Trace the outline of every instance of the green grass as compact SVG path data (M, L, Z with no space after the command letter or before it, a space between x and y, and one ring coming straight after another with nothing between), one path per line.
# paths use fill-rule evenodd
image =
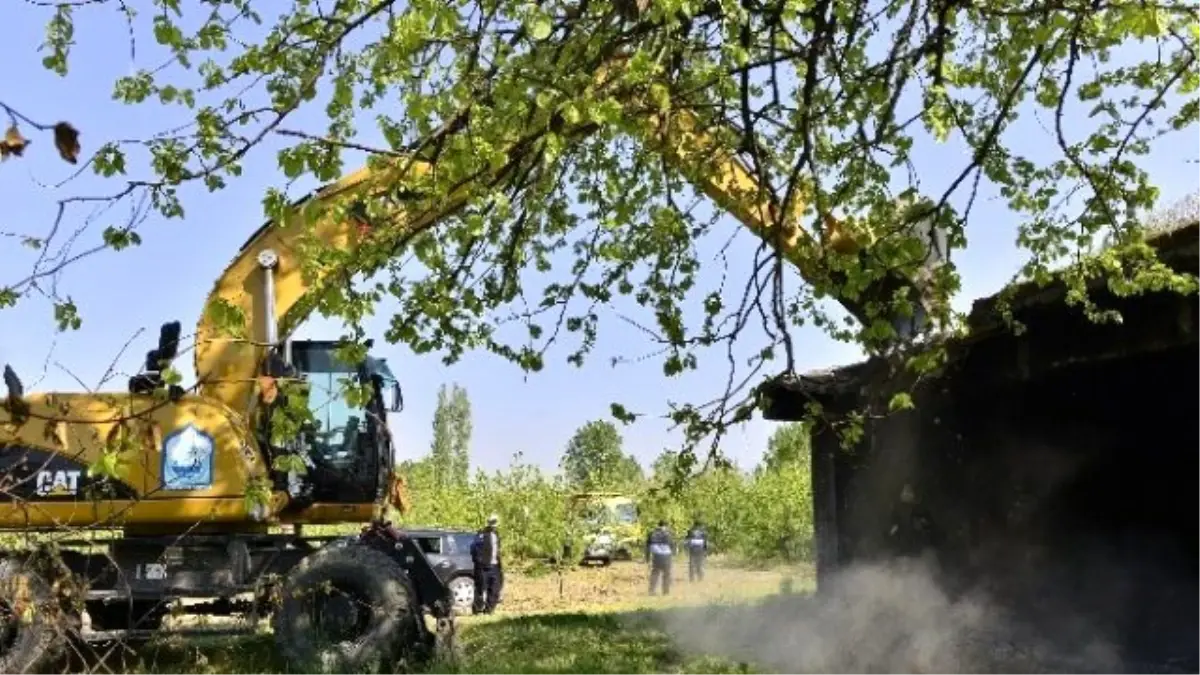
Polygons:
M665 628L672 625L677 632L694 619L726 612L754 611L758 603L791 587L801 594L811 587L812 569L808 566L777 567L772 570L748 570L731 561L715 560L703 584L688 584L682 564L676 570L677 585L670 598L646 596L646 566L634 563L570 571L566 576L514 574L506 586L504 602L496 615L461 618L457 661L424 665L424 673L752 673L754 666L725 658L681 651ZM82 670L136 673L288 673L288 667L276 655L272 637L268 633L239 638L167 636L134 650L112 655L99 669L94 662Z
M669 637L660 627L653 610L628 613L577 613L516 617L470 627L462 636L462 655L458 664L446 664L450 668L435 668L431 672L495 673L737 673L754 672L746 665L702 655L686 655L676 649Z
M570 613L505 617L465 625L461 631L459 656L457 660L428 664L419 672L434 673L745 673L756 672L750 665L710 656L682 654L662 628L658 615L666 610L646 610L634 612ZM185 639L169 638L108 659L104 664L114 672L145 673L288 673L287 665L278 658L269 634L241 638Z

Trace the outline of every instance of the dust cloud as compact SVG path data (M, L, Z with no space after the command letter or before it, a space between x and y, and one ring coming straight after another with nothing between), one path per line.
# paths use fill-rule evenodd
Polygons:
M1037 626L1014 619L981 593L964 593L951 598L936 585L933 566L922 559L900 559L890 562L846 568L817 595L782 594L750 607L715 607L674 611L663 615L663 626L682 651L718 655L782 672L1117 672L1124 670L1117 651L1084 621L1061 614L1048 624L1039 621Z

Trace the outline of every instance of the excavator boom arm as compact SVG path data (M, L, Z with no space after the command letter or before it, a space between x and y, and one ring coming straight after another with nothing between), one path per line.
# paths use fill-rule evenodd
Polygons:
M362 223L338 214L340 209L329 209L307 229L294 223L281 227L268 223L254 234L216 282L197 327L195 367L201 393L244 412L253 404L253 384L268 345L277 342L276 326L285 334L298 325L311 309L310 290L324 276L365 271L360 269L318 269L314 279L303 275L299 247L306 231L323 245L344 249L355 246L362 235ZM799 224L804 200L794 199L787 218L779 218L779 208L745 163L727 150L712 132L704 131L693 113L680 109L664 115L645 115L630 105L625 114L635 116L642 142L659 153L701 191L758 236L779 243L783 255L810 281L815 278L818 251L816 242ZM407 184L429 173L431 165L419 159L394 162L381 169L365 167L320 190L294 207L292 220L304 220L306 210L337 202L370 199L398 184ZM418 201L419 208L392 215L386 227L372 228L370 236L398 241L461 209L480 190L496 181L506 168L463 182L434 204ZM245 318L243 335L229 335L223 324L231 312ZM582 124L559 131L562 138L579 139L594 130L594 126ZM598 74L596 87L604 86L622 62L618 59ZM264 267L270 267L269 292L264 281ZM513 157L520 141L513 141L509 155ZM637 100L631 93L626 100Z

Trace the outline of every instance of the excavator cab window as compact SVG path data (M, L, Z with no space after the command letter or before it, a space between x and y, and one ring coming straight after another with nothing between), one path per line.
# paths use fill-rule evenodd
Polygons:
M337 363L331 353L320 350L305 349L295 355L299 374L309 385L309 405L318 426L311 432L309 452L315 459L322 460L338 468L351 465L355 460L357 442L368 414L367 408L352 405L345 396L344 380L356 380L355 370Z
M315 428L308 431L306 449L313 466L311 473L313 497L316 501L343 503L371 503L380 488L380 463L392 455L385 416L399 402L391 395L399 388L380 384L397 381L382 359L369 357L367 362L356 366L339 361L335 356L337 342L297 341L291 344L292 363L298 375L308 383L308 404L316 421ZM363 406L347 400L345 382L372 384L376 395Z
M323 373L314 375L305 373L305 378L310 384L310 405L317 418L319 427L314 431L314 442L310 450L320 459L338 469L347 468L354 463L357 454L357 445L366 411L350 405L338 391L339 384Z

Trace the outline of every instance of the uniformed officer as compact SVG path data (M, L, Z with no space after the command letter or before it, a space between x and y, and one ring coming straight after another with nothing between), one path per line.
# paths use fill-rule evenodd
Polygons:
M502 561L500 549L500 537L497 531L498 517L495 513L487 519L487 525L479 531L471 547L471 555L474 569L475 585L474 612L491 614L499 602L502 583Z
M649 587L649 595L655 595L660 576L662 580L663 595L669 595L670 591L673 555L675 546L665 521L659 521L658 526L647 536L645 558L647 563L651 564Z
M704 565L708 549L707 532L698 518L686 534L685 541L689 556L689 582L703 581L704 571Z

